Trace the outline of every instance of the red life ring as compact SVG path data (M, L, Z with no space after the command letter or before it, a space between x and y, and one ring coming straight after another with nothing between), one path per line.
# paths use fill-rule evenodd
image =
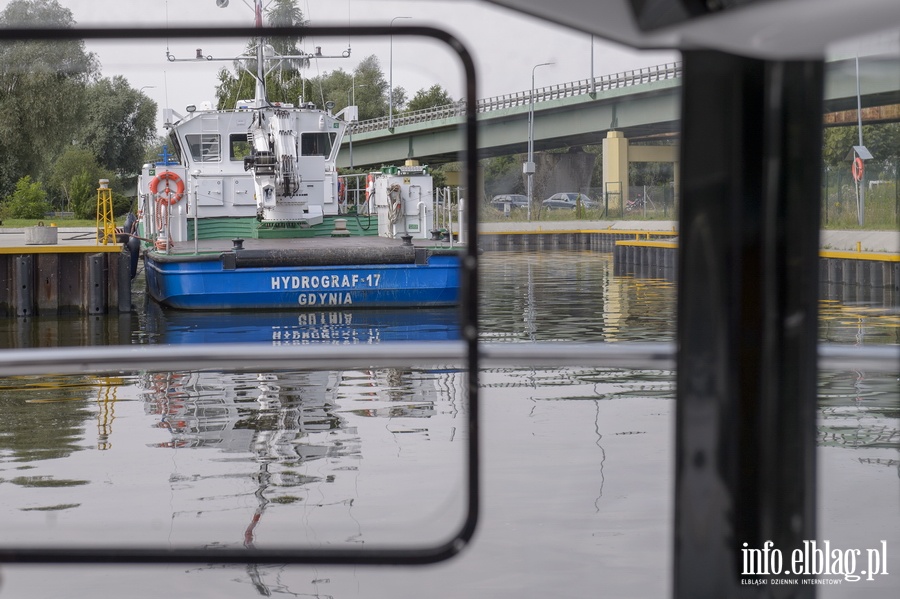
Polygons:
M858 182L862 180L864 172L864 162L860 157L856 157L853 162L852 167L852 173L854 180Z
M375 177L374 173L369 173L367 177L366 194L366 200L368 203L373 196L374 198L375 188Z
M151 181L149 185L149 191L156 197L158 202L173 205L179 202L182 198L184 194L185 186L183 181L178 174L172 171L164 171L157 174ZM162 191L158 191L159 184L164 179L167 181ZM174 192L167 182L171 180L176 186Z

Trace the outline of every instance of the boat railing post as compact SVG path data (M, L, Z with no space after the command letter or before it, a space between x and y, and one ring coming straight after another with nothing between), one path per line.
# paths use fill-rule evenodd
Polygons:
M422 238L427 238L428 234L427 229L427 207L425 202L420 200L417 205L418 216L419 224L419 233Z
M193 197L193 206L192 206L194 225L194 253L199 255L198 223L199 201L198 196L199 196L195 179L192 179Z
M452 239L452 224L450 220L450 205L452 201L449 187L444 187L443 190L442 217L442 229L446 234L448 239Z
M457 198L458 202L457 207L457 222L459 226L458 238L458 242L460 245L465 244L465 230L463 224L466 222L465 217L465 199L462 197L460 188L457 186Z
M435 196L434 213L434 219L433 226L435 230L440 230L441 226L442 218L442 190L439 188L435 188L434 192Z
M165 253L169 254L171 245L170 241L172 237L171 233L172 219L172 206L166 201L165 214L166 212L165 225L165 235L164 239L165 247Z

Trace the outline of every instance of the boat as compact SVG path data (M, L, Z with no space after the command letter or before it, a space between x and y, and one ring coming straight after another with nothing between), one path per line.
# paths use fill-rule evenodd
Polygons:
M300 98L296 104L268 100L264 75L270 62L295 58L275 55L261 34L255 41L255 49L237 61L256 78L254 98L238 101L232 109L219 110L209 102L188 106L183 115L168 107L162 112L169 137L158 162L145 164L138 179L139 212L136 218L148 294L161 305L186 310L425 308L456 305L459 295L461 245L435 228L435 190L429 168L410 159L405 165L384 167L365 175L364 184L349 185L337 172L336 159L346 127L357 119L357 107L349 106L334 115L332 101L319 107ZM262 1L256 0L256 26L261 29Z

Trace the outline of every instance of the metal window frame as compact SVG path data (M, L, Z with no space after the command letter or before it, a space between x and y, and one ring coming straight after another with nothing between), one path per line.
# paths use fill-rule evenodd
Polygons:
M408 565L434 563L454 556L470 541L475 531L479 510L479 484L478 311L477 210L468 210L464 236L473 242L467 245L461 261L460 326L462 341L450 352L461 360L467 371L468 427L465 498L467 513L458 530L448 540L429 546L413 545L401 547L265 549L176 549L110 546L90 548L36 547L0 547L0 563L243 563L326 564L379 564ZM0 351L0 370L5 374L17 374L71 371L103 371L175 367L182 368L188 362L170 359L180 351L157 352L160 347L111 346L100 352L83 348ZM265 37L295 37L299 34L317 38L334 38L390 36L427 38L445 43L460 61L465 79L466 102L463 159L467 169L466 184L470 190L477 187L476 107L477 103L475 65L470 53L456 37L438 28L418 26L347 26L343 27L265 27ZM163 29L117 28L0 28L0 43L37 40L50 41L240 38L244 40L260 36L260 29L253 27L180 27ZM285 368L310 370L316 367L330 368L349 359L357 365L383 363L384 345L356 353L349 347L315 349L315 356L281 352L286 359L279 359L256 346L227 356L228 347L200 346L188 351L186 358L195 366L218 369L238 355L245 361L251 355L259 368L263 356L273 360L264 365L269 369ZM416 347L414 355L406 354L398 347L389 361L395 365L415 363L434 353L430 348ZM23 363L32 359L37 367L29 368Z

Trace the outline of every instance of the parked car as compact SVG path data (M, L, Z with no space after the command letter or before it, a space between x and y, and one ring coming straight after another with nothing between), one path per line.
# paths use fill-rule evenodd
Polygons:
M558 209L573 209L577 207L579 201L584 208L592 209L598 207L597 203L584 194L573 192L559 192L542 201L542 207L549 210Z
M506 206L509 205L510 209L517 208L527 208L528 203L527 196L519 194L502 194L494 196L490 202L491 206L501 211L506 211Z

